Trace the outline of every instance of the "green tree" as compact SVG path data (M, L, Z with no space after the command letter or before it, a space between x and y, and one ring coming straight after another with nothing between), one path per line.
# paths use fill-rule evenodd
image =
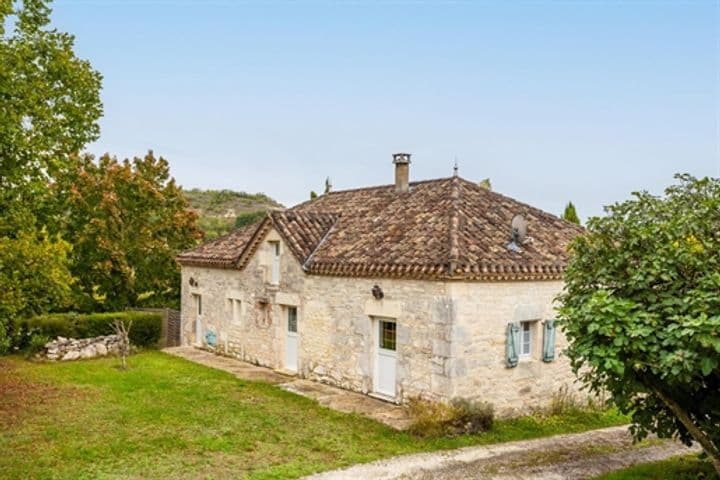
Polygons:
M47 233L44 227L52 210L49 184L57 175L69 167L72 155L97 138L99 133L98 120L102 112L100 99L101 77L87 62L76 57L73 51L73 36L49 27L51 10L46 0L0 0L0 243L0 262L3 272L3 289L6 279L19 279L7 294L11 299L0 317L0 344L5 334L7 321L26 312L38 313L65 304L65 284L70 278L65 268L64 253L68 246ZM43 281L24 281L33 277Z
M562 215L561 214L561 218L572 223L580 225L581 223L575 207L572 202L568 202Z
M0 237L0 308L0 319L9 320L28 317L69 306L71 298L71 286L73 279L68 269L68 254L71 247L65 242L50 238L45 232L39 233L22 231L13 237L7 236ZM0 332L0 353L6 352L10 344L4 327Z
M89 155L78 158L75 169L63 177L56 187L65 212L61 228L64 238L72 243L72 271L77 278L76 288L82 310L115 310L133 306L166 306L177 305L180 292L179 269L174 259L177 253L194 245L202 235L197 226L197 215L189 209L189 205L180 188L170 176L168 162L161 157L157 159L151 150L145 157L120 162L106 154L97 161Z
M34 222L39 198L47 194L47 185L53 176L67 167L71 155L79 151L89 142L97 139L99 132L98 120L102 112L100 99L101 77L86 61L77 58L73 51L74 37L48 27L50 20L50 9L47 1L27 0L20 2L1 0L0 5L0 111L0 218L0 233L7 234ZM13 25L12 31L5 30L6 25Z
M310 191L310 200L313 200L317 198L318 196L316 192L314 191Z
M570 343L566 352L574 370L594 392L606 391L621 411L632 414L634 436L642 438L652 431L664 438L676 435L685 443L699 442L720 475L720 273L720 179L710 178L696 179L688 175L678 175L679 184L669 187L662 198L636 192L633 199L606 208L606 217L589 219L586 234L576 238L571 247L571 257L565 276L565 290L559 297L561 325Z
M490 179L491 178L486 178L477 183L479 186L486 189L491 191L492 189L492 185Z

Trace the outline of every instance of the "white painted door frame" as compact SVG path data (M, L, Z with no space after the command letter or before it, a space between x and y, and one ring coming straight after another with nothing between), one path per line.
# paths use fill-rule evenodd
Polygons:
M397 394L397 324L396 319L383 317L372 317L373 339L373 387L374 393L393 400ZM387 329L388 338L385 339L385 345L383 345L383 324L389 324L393 326Z

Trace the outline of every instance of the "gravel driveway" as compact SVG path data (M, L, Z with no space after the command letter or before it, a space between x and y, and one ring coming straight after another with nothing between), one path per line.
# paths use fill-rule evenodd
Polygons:
M348 479L387 480L438 480L483 479L494 480L536 479L541 480L584 479L640 463L644 463L697 452L698 448L688 448L676 442L651 439L638 444L633 443L626 426L621 426L575 434L557 436L525 441L503 443L487 446L469 447L448 451L401 456L306 477L310 480L344 480Z

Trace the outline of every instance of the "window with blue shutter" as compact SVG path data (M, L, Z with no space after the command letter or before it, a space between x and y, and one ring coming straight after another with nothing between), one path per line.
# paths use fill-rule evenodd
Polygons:
M543 362L552 362L555 358L555 329L554 320L546 320L543 324L543 332L544 330L543 338Z
M520 342L521 342L520 335L520 327L518 323L510 323L507 325L506 336L506 364L508 368L512 368L518 365Z

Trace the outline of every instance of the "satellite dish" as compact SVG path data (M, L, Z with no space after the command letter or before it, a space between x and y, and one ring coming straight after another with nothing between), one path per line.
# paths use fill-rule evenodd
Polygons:
M527 222L522 215L517 215L513 217L511 224L511 240L507 247L511 250L517 252L522 252L521 246L524 242L527 236Z
M522 215L516 215L512 220L511 224L512 232L512 240L519 244L523 243L527 235L527 222Z

